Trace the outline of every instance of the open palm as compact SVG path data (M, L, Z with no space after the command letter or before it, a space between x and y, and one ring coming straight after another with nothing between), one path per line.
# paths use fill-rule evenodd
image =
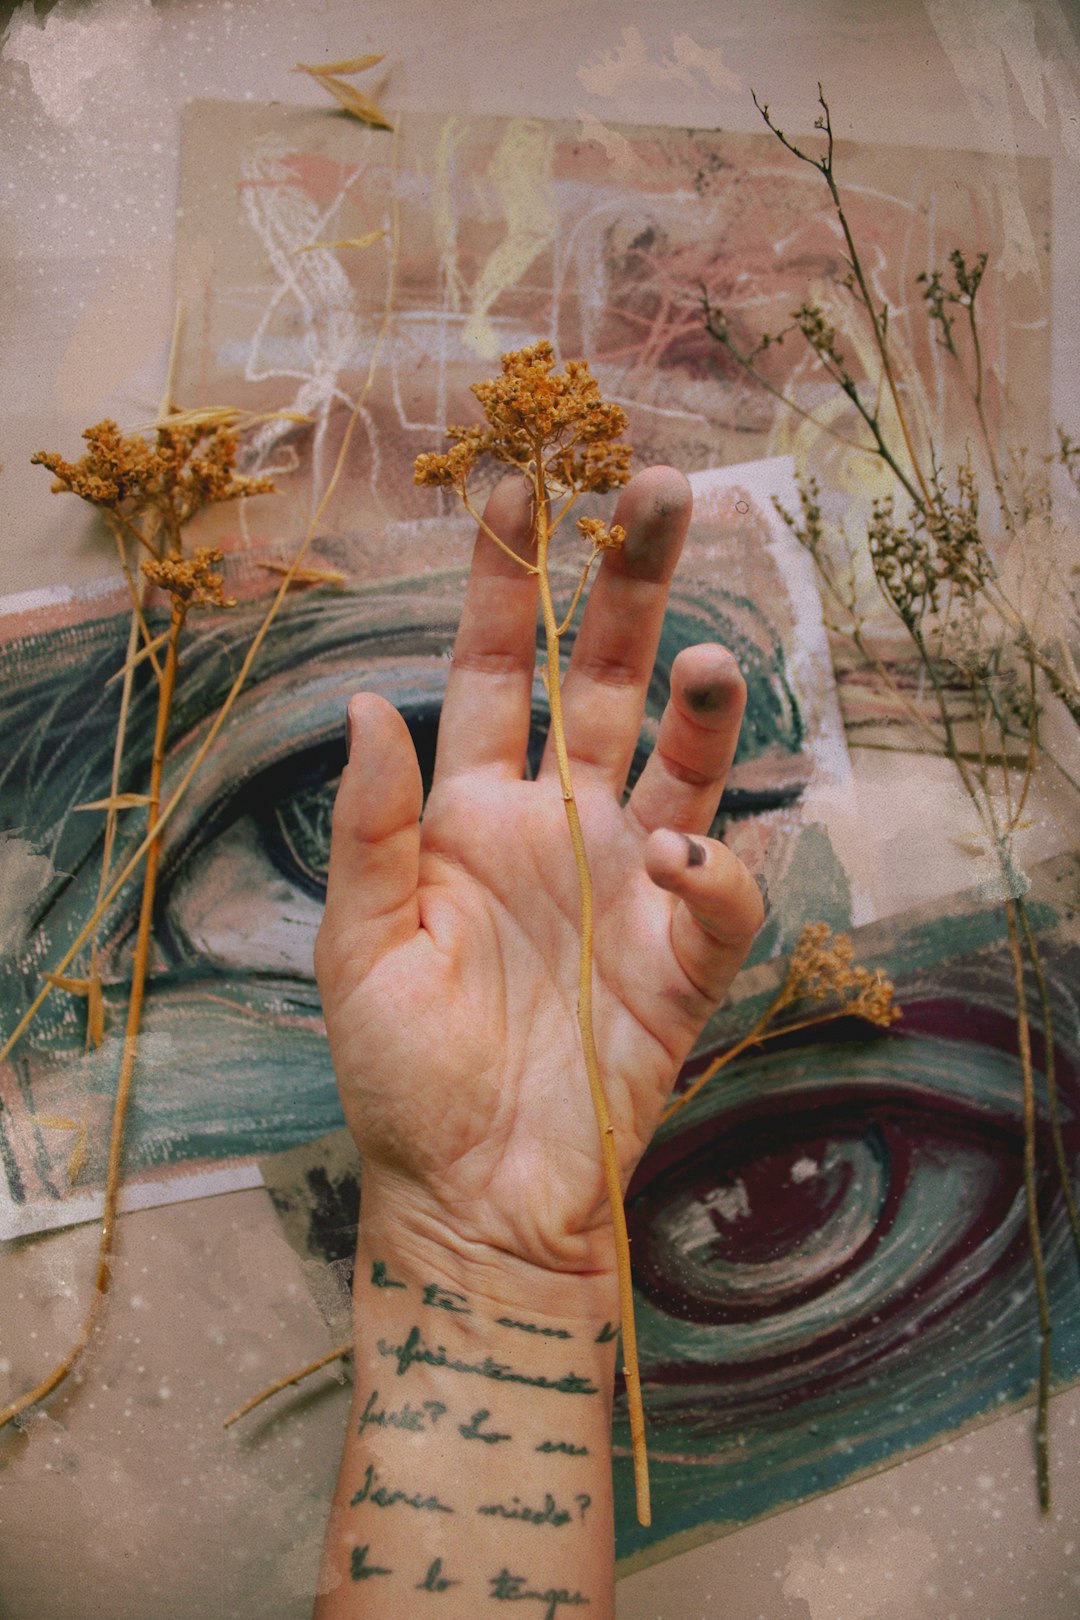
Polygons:
M364 1161L365 1187L375 1180L406 1216L545 1267L610 1270L610 1228L598 1140L577 1025L580 895L551 744L534 782L525 779L536 641L537 581L479 535L441 718L433 784L423 816L420 770L405 723L391 705L368 693L350 704L351 752L335 808L327 904L315 958L343 1107ZM732 656L714 643L687 649L677 657L656 748L624 806L622 793L639 734L671 578L689 521L690 489L672 469L652 468L630 482L614 517L628 531L624 550L605 554L563 682L566 736L594 887L594 1018L597 1048L624 1183L649 1141L682 1060L746 954L762 914L757 887L725 847L707 838L737 739L745 692ZM529 555L528 509L521 479L511 477L494 491L484 519L519 555Z

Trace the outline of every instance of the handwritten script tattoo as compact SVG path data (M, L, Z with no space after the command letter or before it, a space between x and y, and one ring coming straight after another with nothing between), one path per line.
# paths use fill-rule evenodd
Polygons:
M534 1449L541 1453L561 1453L573 1456L589 1456L588 1448L584 1446L578 1446L566 1441L545 1440L537 1445Z
M491 1416L489 1409L477 1409L468 1423L459 1425L459 1433L463 1438L480 1440L489 1444L511 1440L511 1434L480 1428Z
M423 1581L417 1583L415 1590L424 1590L438 1593L446 1591L449 1587L461 1583L459 1579L451 1579L442 1575L442 1561L440 1557L436 1557L430 1564L426 1575Z
M505 1316L501 1316L495 1320L498 1324L507 1327L529 1334L557 1338L565 1340L573 1338L573 1334L566 1329L543 1326L526 1321L513 1319Z
M618 1330L607 1320L604 1325L598 1333L594 1342L598 1344L607 1343L612 1341L618 1337Z
M526 1576L512 1574L504 1567L496 1576L488 1578L492 1589L488 1596L494 1599L510 1601L538 1601L547 1605L543 1620L555 1620L559 1606L589 1606L590 1600L578 1591L572 1593L566 1588L551 1587L543 1590L530 1587Z
M352 1496L350 1505L354 1506L370 1501L383 1509L399 1504L423 1511L438 1511L452 1514L454 1509L440 1501L436 1495L423 1496L419 1493L411 1494L402 1490L392 1490L385 1486L375 1484L378 1476L374 1465L368 1463L362 1487Z
M482 1515L520 1521L536 1525L549 1525L559 1528L572 1520L572 1511L558 1506L550 1492L544 1495L544 1507L536 1508L526 1505L515 1495L511 1498L512 1505L497 1503L478 1507L477 1512ZM591 1497L586 1493L579 1493L574 1499L579 1508L580 1522L584 1523L584 1515L591 1502Z
M571 1521L572 1515L570 1511L559 1507L550 1493L545 1493L543 1508L536 1508L525 1505L515 1494L511 1500L512 1505L497 1503L479 1506L476 1511L482 1515L520 1521L536 1525L548 1525L560 1527Z
M418 1363L482 1377L495 1381L520 1384L567 1394L594 1395L599 1393L599 1387L586 1378L571 1371L555 1379L542 1375L529 1375L516 1371L508 1364L496 1361L490 1355L475 1363L451 1358L441 1344L432 1349L424 1344L419 1329L414 1326L403 1344L391 1345L381 1338L377 1342L378 1354L396 1360L398 1376L404 1375L412 1365Z
M392 1574L391 1569L367 1563L369 1544L352 1548L351 1563L351 1575L354 1582L370 1578L374 1576L388 1576Z
M389 1278L384 1261L375 1260L372 1267L371 1282L373 1286L381 1288L394 1288L405 1289L406 1283Z
M401 1408L395 1411L377 1407L378 1389L371 1392L358 1422L357 1434L362 1435L368 1427L390 1427L419 1433L428 1432L429 1425L433 1428L448 1409L443 1403L432 1400L424 1401L421 1406L414 1407L408 1402Z
M437 1284L432 1283L425 1285L422 1302L426 1306L438 1307L459 1314L471 1314L465 1295L453 1290L444 1288Z

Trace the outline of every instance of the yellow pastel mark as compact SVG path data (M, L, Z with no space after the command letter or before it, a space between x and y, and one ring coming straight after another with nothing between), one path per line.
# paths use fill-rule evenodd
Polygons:
M351 238L307 244L293 250L296 254L313 252L326 249L358 248L362 249L370 246L377 242L388 234L386 228L380 228L357 238Z
M457 214L454 206L453 189L457 153L467 139L468 129L458 117L449 117L439 132L435 157L435 194L432 200L431 215L447 311L453 314L460 313L466 301L467 291L459 267L457 243Z
M506 225L506 234L485 263L472 289L472 312L464 332L465 343L483 360L494 360L505 346L487 316L501 295L516 284L556 234L557 212L551 176L555 142L549 131L536 121L513 121L493 155L485 175L494 188Z
M85 1162L87 1154L88 1128L85 1121L79 1121L62 1116L34 1114L30 1116L36 1124L47 1129L68 1130L76 1132L76 1138L68 1160L67 1175L69 1185L74 1184Z

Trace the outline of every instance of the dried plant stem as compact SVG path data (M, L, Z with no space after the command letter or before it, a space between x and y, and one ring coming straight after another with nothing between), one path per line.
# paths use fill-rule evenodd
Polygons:
M134 1073L149 954L158 864L161 844L159 810L166 740L176 680L179 642L185 616L184 604L174 602L160 689L150 776L148 817L154 831L148 844L120 1073L114 1102L94 1293L81 1330L67 1352L42 1381L0 1411L0 1428L56 1389L70 1374L86 1347L95 1327L110 1281L110 1263L115 1237L125 1124Z
M292 586L341 475L355 428L371 388L393 307L399 246L399 208L396 199L392 203L393 247L384 306L365 380L349 417L332 474L310 520L304 536L254 636L225 699L191 761L163 808L159 810L161 780L159 771L150 809L147 834L99 899L56 968L49 973L39 991L0 1050L0 1063L5 1061L68 965L81 950L140 863L160 844L161 833L185 795L190 784L213 745L246 682L260 648ZM114 1241L118 1180L110 1195L107 1186L95 1293L79 1334L62 1362L34 1389L0 1412L0 1427L49 1394L65 1378L85 1348L97 1322L107 1285L109 1255ZM114 1159L118 1179L127 1099L125 1094L122 1112L118 1093L110 1145L109 1176L112 1181ZM154 756L163 758L167 717L162 727L160 697ZM125 1037L124 1061L133 1071L137 1039L137 1034ZM169 644L173 667L168 694L170 707L175 680L175 649L171 625ZM152 896L148 907L146 882L140 921L140 938L144 916L152 923ZM394 136L394 161L396 174L397 140ZM152 858L156 876L157 854Z
M751 1046L760 1045L784 1035L824 1024L846 1015L849 1010L841 1005L815 1015L772 1028L767 1028L772 1019L791 999L783 987L748 1033L716 1057L688 1088L669 1104L661 1115L660 1123L664 1124L689 1104L715 1075Z
M141 604L141 575L140 583L136 585L136 599L133 603L125 661L123 667L123 679L113 754L109 794L110 806L106 813L101 864L96 903L100 903L107 886L116 834L118 813L115 802L119 798L128 717L140 634ZM97 947L97 929L90 938L90 959L88 977L92 984L98 978ZM92 1025L88 1019L87 1037L89 1042Z
M149 658L158 682L162 677L162 669L155 655L161 639L153 637L143 615L142 588L129 566L120 526L110 521L110 527L114 537L120 564L131 597L133 618L143 642L141 656ZM129 647L124 669L132 666L135 655L134 649ZM112 520L114 514L106 510L105 517Z
M1080 1259L1080 1221L1070 1181L1068 1164L1061 1127L1057 1085L1052 1010L1047 983L1035 934L1022 897L1016 901L1016 910L1036 982L1042 1019L1044 1048L1044 1072L1047 1089L1048 1109L1056 1163L1077 1257Z
M588 579L589 573L594 562L600 554L600 548L594 548L583 569L569 606L563 620L556 628L556 637L560 639L572 621Z
M0 1049L0 1063L6 1060L55 986L55 978L64 973L143 860L152 841L172 817L219 734L246 683L256 657L293 584L340 477L356 425L374 379L375 369L389 323L397 259L397 206L395 202L394 250L386 304L373 348L367 376L345 429L337 462L301 542L249 646L230 689L187 768L145 836L94 907L90 915Z
M551 737L554 743L561 788L579 882L580 914L578 1020L592 1103L599 1135L604 1175L614 1234L624 1366L629 1411L638 1522L645 1527L651 1523L650 1491L637 1348L629 1248L619 1164L596 1051L592 1007L593 941L593 890L586 850L570 769L561 704L559 636L548 571L548 544L547 505L542 472L538 472L535 485L535 510L537 561L542 615L545 630Z
M1024 1133L1023 1173L1028 1229L1035 1283L1040 1337L1040 1349L1035 1438L1039 1504L1044 1513L1050 1509L1048 1413L1052 1325L1037 1204L1035 1149L1036 1141L1035 1089L1022 954L1016 912L1017 902L1008 898L1004 906L1013 966L1017 1013L1017 1031L1022 1073Z
M334 1361L352 1354L355 1347L351 1339L267 1386L235 1409L223 1422L223 1428L227 1429L274 1395L286 1388L295 1385Z

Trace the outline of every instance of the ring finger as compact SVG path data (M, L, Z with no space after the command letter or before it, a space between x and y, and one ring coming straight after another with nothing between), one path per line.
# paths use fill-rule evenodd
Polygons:
M656 744L628 800L627 809L647 834L664 827L684 832L707 833L714 820L735 750L746 699L746 688L734 656L720 644L708 643L682 649L672 664L670 697L661 719Z

